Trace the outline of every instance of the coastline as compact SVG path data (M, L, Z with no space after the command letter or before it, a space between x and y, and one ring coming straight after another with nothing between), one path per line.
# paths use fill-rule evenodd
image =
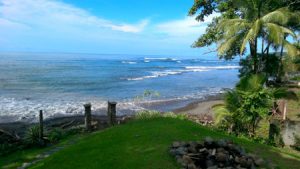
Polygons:
M210 110L213 105L222 103L222 93L212 95L208 95L202 99L194 100L178 108L172 109L171 111L178 114L186 114L196 116L209 114L210 116L214 116ZM49 118L44 121L45 128L52 128L64 126L66 128L74 126L79 126L84 124L84 115L70 115L68 116L64 116ZM35 125L38 123L32 123L19 121L19 122L0 123L0 132L2 130L7 132L16 134L20 136L23 136L28 128L33 125ZM102 115L92 115L92 119L98 128L103 128L107 127L106 120L107 122L107 117ZM131 115L123 115L116 118L121 123L125 121L126 119L131 117ZM164 103L168 105L168 102Z

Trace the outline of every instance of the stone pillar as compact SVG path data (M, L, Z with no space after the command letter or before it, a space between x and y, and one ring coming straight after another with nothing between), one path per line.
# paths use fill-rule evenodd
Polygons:
M108 124L111 125L111 126L116 124L116 106L117 102L112 102L108 101L108 108L107 112L108 118Z
M43 137L43 112L41 109L39 112L39 137L42 141Z
M84 116L85 114L85 127L86 131L91 131L91 104L89 103L85 104L84 103L85 112Z

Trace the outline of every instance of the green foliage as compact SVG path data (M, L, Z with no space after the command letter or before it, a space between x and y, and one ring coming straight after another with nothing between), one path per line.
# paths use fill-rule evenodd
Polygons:
M48 138L51 143L55 143L53 144L60 142L58 141L62 139L64 135L64 131L58 128L55 128L51 130L48 134Z
M239 138L227 135L221 132L217 132L190 121L170 118L154 118L156 119L135 120L120 126L115 127L99 132L93 133L80 140L75 144L64 149L39 162L33 167L38 168L56 169L61 168L79 168L124 169L140 169L144 168L151 169L169 169L180 168L175 159L167 153L173 141L197 141L202 140L207 136L217 139L230 139L236 144L245 147L247 152L254 153L265 159L277 159L271 162L281 168L297 168L300 164L300 155L296 152L288 152L284 149L280 149L260 144L247 139ZM292 159L288 157L295 157Z
M294 135L294 145L291 147L297 150L298 151L300 151L300 136L295 134Z
M44 141L40 139L39 132L39 126L35 125L37 126L33 126L28 129L25 136L25 141L28 145L33 146L44 146Z
M264 75L253 75L241 78L240 82L237 84L235 90L229 91L225 94L225 105L221 105L214 108L214 110L216 113L216 125L220 126L225 129L229 129L233 132L237 134L243 133L251 136L255 136L255 131L257 127L260 120L264 118L268 117L271 108L276 98L283 97L286 91L285 89L269 89L265 87L266 79ZM221 118L223 120L217 120Z
M184 114L176 114L172 112L170 112L162 113L157 111L151 110L144 110L146 111L141 111L137 113L136 112L135 118L138 119L150 119L163 117L170 118L174 118L184 120L182 119L187 119L187 116Z
M193 5L189 11L189 15L196 15L196 20L200 21L204 21L204 17L211 15L217 11L220 15L212 20L212 21L208 26L205 33L199 37L197 41L193 45L193 47L200 47L209 46L213 44L217 45L218 58L231 59L238 55L244 55L246 52L246 47L249 46L250 50L250 56L241 62L243 67L241 71L241 75L258 74L264 71L269 76L276 76L279 81L283 73L283 69L281 61L283 51L287 52L289 57L294 57L298 55L300 50L296 45L290 42L290 40L297 41L297 37L295 32L299 31L300 26L300 15L299 8L295 7L295 5L300 3L289 0L270 0L266 1L258 0L211 0L207 1L203 0L195 0ZM273 49L275 51L281 50L280 58L268 52ZM262 49L260 55L258 49ZM262 47L257 47L260 43ZM261 40L261 43L257 42Z
M158 91L150 90L145 90L142 95L136 96L135 99L137 101L141 101L142 99L142 101L146 100L150 100L156 97L160 97L160 93Z

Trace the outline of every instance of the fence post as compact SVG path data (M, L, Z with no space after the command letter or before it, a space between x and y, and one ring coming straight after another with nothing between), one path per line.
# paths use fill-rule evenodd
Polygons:
M89 103L85 104L84 103L85 112L84 116L85 114L85 127L86 131L90 131L91 129L91 104Z
M111 126L116 124L116 106L117 102L112 102L108 101L108 111L107 109L108 121L109 125Z
M42 141L43 137L43 112L41 109L39 112L39 137Z

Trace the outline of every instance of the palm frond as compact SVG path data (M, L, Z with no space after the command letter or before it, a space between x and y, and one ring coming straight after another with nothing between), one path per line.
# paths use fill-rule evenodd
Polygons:
M256 39L254 38L257 38L259 33L261 32L262 26L262 22L259 18L258 20L256 20L251 28L248 32L243 41L243 42L241 46L240 53L241 55L244 51L248 42L252 42Z
M288 56L292 57L293 58L294 58L299 55L300 52L298 48L297 47L286 40L284 40L283 43L283 45L287 52Z
M225 105L216 105L218 106L214 106L213 109L215 115L213 116L215 116L214 119L214 123L217 125L221 124L224 120L225 119L227 119L225 118L231 115L231 114L228 109L227 109Z
M262 20L266 23L276 23L280 25L286 25L289 21L291 17L294 14L286 7L282 8L281 8L267 14L262 17Z

